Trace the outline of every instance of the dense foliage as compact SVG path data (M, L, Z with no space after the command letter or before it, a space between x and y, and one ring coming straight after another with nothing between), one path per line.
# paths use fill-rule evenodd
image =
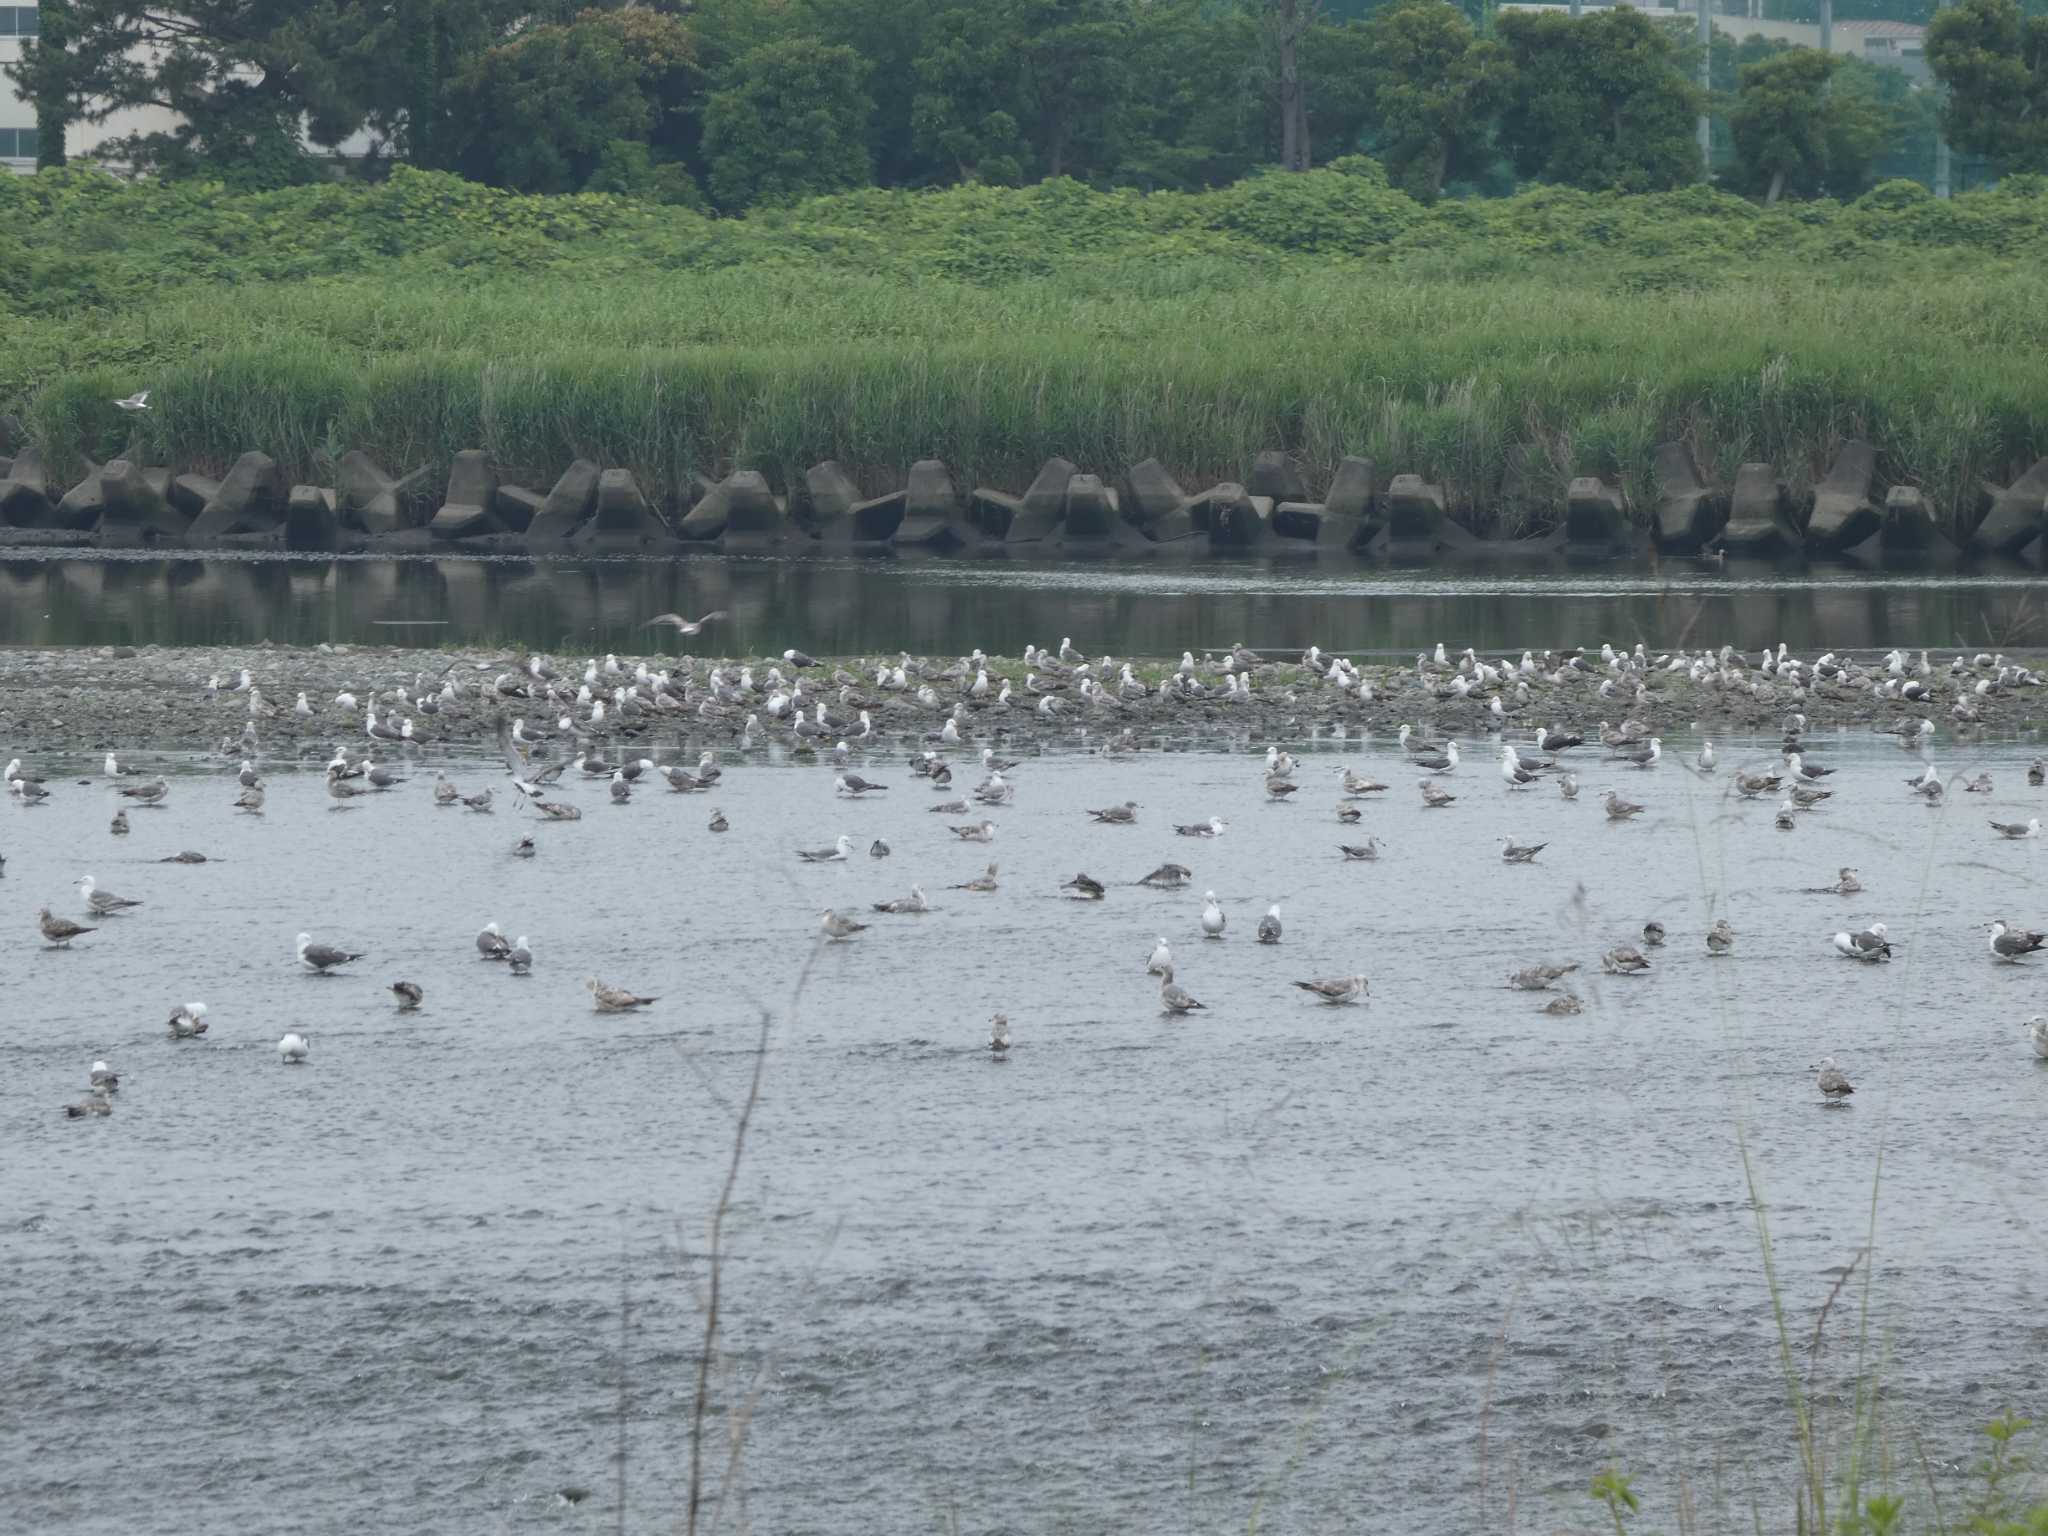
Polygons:
M813 461L836 456L878 486L932 452L983 482L1021 486L1055 452L1108 474L1155 454L1193 484L1239 476L1260 448L1290 446L1322 475L1349 451L1444 478L1482 514L1550 504L1573 472L1618 474L1644 505L1653 444L1682 432L1725 474L1746 458L1771 458L1796 480L1819 471L1845 433L1876 440L1888 474L1922 484L1944 509L1968 512L1979 479L2008 476L2048 445L2048 378L2036 363L2048 335L2048 183L2025 177L1940 202L1912 183L1886 183L1853 203L1757 203L1698 187L1634 197L1549 186L1505 199L1423 204L1393 187L1375 161L1350 157L1305 175L1268 174L1203 194L1094 191L1071 181L911 193L864 188L732 219L613 195L521 196L403 168L379 185L313 185L249 194L201 183L129 184L78 168L0 182L0 408L21 414L55 458L125 452L135 432L153 462L216 464L258 445L313 478L349 445L406 469L482 445L516 473L544 481L577 454L631 467L657 493L744 462L785 483ZM156 392L147 419L124 417L110 402L140 387Z
M532 192L608 191L728 212L854 186L1022 185L1066 176L1092 186L1197 191L1271 168L1306 169L1367 152L1418 199L1511 191L1518 177L1600 190L1659 191L1702 179L1695 124L1703 108L1716 117L1712 164L1758 195L1856 197L1881 162L1931 176L1934 94L1859 59L1774 65L1743 98L1735 74L1780 45L1717 36L1705 96L1690 25L1614 8L1575 18L1461 0L423 0L192 0L173 9L129 0L42 0L42 31L10 70L36 108L46 154L61 153L63 121L148 104L179 114L176 130L130 134L101 153L156 176L272 189L338 174L314 152L347 142L354 172L374 179L396 162ZM1940 18L1929 57L1947 87L1955 142L1999 170L2042 169L2044 23L2022 14L2040 0L1965 0ZM1812 0L1767 0L1766 15L1791 14ZM1919 0L1864 0L1881 11Z

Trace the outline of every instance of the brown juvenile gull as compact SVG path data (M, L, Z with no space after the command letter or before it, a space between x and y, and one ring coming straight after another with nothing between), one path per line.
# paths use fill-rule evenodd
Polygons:
M1442 808L1454 803L1457 797L1439 787L1430 780L1419 781L1419 787L1425 808Z
M237 810L245 814L262 814L266 793L262 786L258 785L244 789L234 802Z
M639 996L629 991L611 986L598 978L587 978L586 985L593 995L595 1012L612 1013L627 1011L656 1002L659 998Z
M1347 796L1358 797L1384 791L1388 786L1373 779L1358 776L1348 767L1343 770L1342 788Z
M1367 978L1361 974L1343 977L1319 978L1305 981L1297 980L1292 983L1295 987L1310 993L1327 1004L1346 1004L1355 1002L1369 992Z
M1175 982L1172 968L1168 966L1161 977L1160 997L1163 1010L1170 1013L1183 1015L1192 1011L1202 1010L1206 1007Z
M1336 810L1336 816L1340 823L1353 826L1362 820L1362 811L1357 807L1348 803L1340 803Z
M398 1012L416 1011L420 1006L423 999L423 989L417 984L407 980L401 980L392 984L389 989L396 996Z
M1086 812L1096 823L1125 825L1134 824L1137 805L1135 801L1127 801L1119 805L1101 809L1090 809Z
M1651 963L1633 946L1624 944L1607 951L1602 957L1602 967L1609 975L1633 975L1648 971Z
M1178 888L1187 884L1192 878L1191 870L1186 866L1168 861L1140 879L1137 883L1161 889Z
M155 861L161 864L197 865L209 862L207 855L193 850L184 850Z
M159 776L146 784L134 786L121 786L117 793L147 805L161 804L168 792L167 782Z
M1061 889L1074 891L1078 899L1089 900L1102 900L1107 890L1103 883L1081 871L1071 880L1063 884Z
M130 828L125 808L116 811L110 825L110 833L117 836L128 835Z
M122 897L109 891L98 889L93 876L87 873L76 882L89 914L101 917L118 914L123 911L141 906L141 901Z
M354 808L348 802L370 792L357 786L344 777L330 772L327 778L327 793L334 802L330 810L345 810Z
M1518 990L1539 991L1546 990L1559 978L1578 969L1576 964L1566 965L1538 964L1508 974L1507 983L1511 988Z
M1611 820L1625 820L1640 814L1645 808L1642 804L1629 801L1610 788L1603 791L1606 815Z
M67 919L53 916L48 908L40 908L38 915L40 932L50 948L68 948L72 939L98 930L94 927L82 926Z
M955 889L979 892L990 892L998 889L997 872L998 865L992 863L987 866L983 875L951 887Z
M576 821L581 819L581 813L578 807L566 803L541 800L532 801L535 811L545 819L557 821Z
M1859 871L1853 867L1841 867L1838 872L1838 880L1831 885L1809 889L1808 894L1831 894L1846 895L1860 893L1863 888L1859 878Z
M1706 934L1706 946L1710 955L1718 956L1727 955L1732 951L1735 935L1731 925L1724 918L1716 921Z
M868 925L843 917L831 909L825 909L821 914L820 929L829 941L841 941L867 929Z
M931 804L926 807L927 812L951 815L959 815L966 814L968 810L967 801L957 800Z
M708 824L708 830L714 833L722 833L729 829L729 823L722 810L714 808L713 814Z
M1666 928L1660 921L1652 919L1646 922L1642 930L1642 939L1645 947L1658 947L1664 944L1666 937Z
M1499 840L1503 862L1514 864L1530 864L1542 850L1547 847L1547 843L1539 843L1531 845L1517 845L1510 837L1502 836Z
M2048 934L2011 927L2002 920L1995 920L1989 926L1989 949L1994 959L2014 963L2048 943Z
M1008 1020L1005 1014L998 1012L990 1018L990 1027L989 1050L999 1059L1008 1052L1011 1042Z
M296 950L297 957L308 970L319 975L331 974L332 970L362 957L362 952L350 952L326 945L314 943L309 933L298 934Z
M1268 797L1275 801L1284 801L1299 790L1299 786L1291 780L1275 776L1268 776L1265 781L1265 787Z
M105 1093L95 1090L83 1100L64 1106L63 1114L68 1119L77 1119L109 1116L112 1106L110 1097Z
M1776 773L1738 771L1734 778L1735 787L1744 798L1755 798L1765 793L1777 790L1783 781Z
M1832 1057L1824 1057L1810 1069L1817 1073L1817 1085L1825 1101L1840 1104L1856 1091Z
M1576 995L1568 992L1559 995L1550 1000L1541 1011L1546 1014L1555 1017L1574 1016L1582 1013L1582 1004Z
M1834 791L1818 789L1808 785L1796 784L1790 788L1788 799L1797 810L1809 810L1833 796Z

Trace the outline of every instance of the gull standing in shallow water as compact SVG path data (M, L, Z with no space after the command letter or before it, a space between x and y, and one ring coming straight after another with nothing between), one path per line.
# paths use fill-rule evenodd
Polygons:
M1832 1057L1824 1057L1810 1069L1817 1073L1817 1086L1825 1101L1837 1104L1842 1103L1856 1091Z
M1175 982L1173 969L1169 966L1161 977L1160 996L1162 1007L1165 1012L1182 1015L1197 1010L1204 1010L1206 1007Z
M1366 977L1361 974L1344 977L1321 978L1305 981L1298 980L1291 983L1297 988L1308 992L1329 1004L1347 1004L1355 1002L1368 993L1369 989Z
M1524 845L1517 844L1509 837L1502 835L1499 840L1503 862L1514 864L1529 864L1546 847L1547 843Z
M49 948L68 948L74 938L97 931L95 927L83 926L66 919L53 916L48 907L43 907L38 912L39 929Z
M1157 936L1154 948L1149 957L1147 967L1148 974L1162 975L1171 971L1173 962L1169 945L1165 936Z
M1727 955L1732 951L1735 935L1731 925L1724 918L1716 921L1706 934L1706 946L1710 955L1719 956Z
M1204 938L1219 939L1223 936L1227 923L1227 916L1221 908L1215 894L1213 890L1205 892L1203 899L1204 905L1200 920Z
M309 1055L310 1045L309 1037L297 1032L286 1033L279 1042L278 1049L282 1063L288 1065L299 1065L304 1063Z
M1011 1043L1008 1021L1005 1014L998 1012L991 1017L990 1028L989 1050L999 1060L1007 1054Z
M1643 973L1650 969L1650 962L1633 945L1619 945L1603 954L1602 959L1603 970L1612 975L1634 975Z
M827 909L821 913L820 929L828 941L841 941L867 929L868 925L843 917L831 909Z
M1282 928L1279 904L1272 904L1259 922L1256 932L1257 943L1270 945L1280 943L1282 935Z
M206 1033L208 1026L206 1019L208 1008L203 1002L189 1002L173 1010L168 1022L169 1033L173 1039L184 1039L195 1038Z
M88 874L81 877L77 883L88 910L92 915L103 917L117 914L125 910L139 907L143 902L122 897L108 891L97 889L94 877Z
M841 834L830 848L811 850L798 850L798 857L805 862L839 862L847 860L853 848L853 841L849 835Z

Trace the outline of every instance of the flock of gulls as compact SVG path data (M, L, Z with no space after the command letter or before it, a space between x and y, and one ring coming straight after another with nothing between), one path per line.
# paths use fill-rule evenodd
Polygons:
M666 727L720 741L733 765L773 742L799 758L830 764L835 796L851 801L922 785L955 840L993 845L1020 763L997 755L996 744L1024 734L1071 733L1110 760L1138 751L1183 712L1271 697L1326 716L1332 698L1457 719L1456 735L1407 722L1381 751L1433 812L1472 802L1491 776L1470 761L1476 741L1498 762L1495 806L1541 790L1574 802L1589 769L1611 779L1594 797L1606 821L1628 823L1652 806L1661 774L1719 775L1712 742L1682 762L1648 723L1662 703L1796 705L1811 699L1867 699L1881 732L1923 757L1943 706L1960 734L1992 717L2004 696L2041 686L2041 677L1999 655L1958 656L1943 669L1901 650L1867 661L1827 654L1808 664L1779 648L1760 655L1568 651L1489 663L1474 652L1419 654L1412 672L1378 681L1318 647L1278 663L1241 647L1201 664L1190 654L1147 681L1133 662L1091 661L1064 641L1057 653L1028 646L1017 668L978 651L945 666L901 657L850 671L787 649L778 662L705 664L684 656L665 669L595 657L565 674L539 655L477 665L475 679L458 678L459 658L438 676L323 701L274 702L250 672L207 682L204 701L241 718L220 749L234 764L236 814L265 815L263 728L272 719L346 721L363 745L336 748L322 773L330 812L353 812L414 782L413 754L430 742L495 737L500 780L468 790L438 770L421 788L441 810L489 817L501 806L547 823L581 820L570 785L599 786L615 808L644 793L713 794L726 770L717 749L664 765L641 745ZM1774 826L1788 833L1838 793L1796 706L1772 755L1729 768L1727 795L1775 803ZM37 927L46 947L63 950L113 924L146 920L147 902L108 890L90 872L77 877L79 920L41 907ZM1386 844L1354 829L1391 784L1346 765L1338 776L1331 853L1345 862L1376 862ZM165 811L174 797L169 779L138 774L109 752L101 770L117 801L109 832L126 836L132 812ZM1539 962L1510 972L1507 988L1545 996L1541 1011L1561 1018L1582 1012L1571 963ZM1653 971L1668 934L1654 918L1598 956L1603 974L1637 978ZM1146 960L1165 1017L1203 1012L1162 934ZM1946 776L1926 761L1902 781L1906 797L1940 807L1952 791L1991 793L1990 774ZM490 922L474 938L478 957L525 977L536 965L531 942ZM1885 964L1898 947L1882 921L1831 935L1832 952L1858 964ZM1984 927L1989 960L2014 965L2048 946L2048 935L1996 918ZM1286 803L1308 790L1296 755L1274 744L1259 765L1265 799ZM367 954L298 934L293 957L309 976L347 975ZM1355 974L1293 978L1292 986L1324 1005L1354 1006L1370 998L1368 977ZM790 850L802 864L890 858L888 843L841 834L828 845ZM120 1080L105 1060L94 1060L71 1118L107 1116ZM59 791L19 757L0 774L17 806L34 810ZM599 1013L629 1013L660 1000L591 976L585 982ZM853 942L871 922L830 907L818 914L821 943ZM192 1001L169 1014L168 1036L188 1042L207 1035L207 1005ZM1128 799L1078 809L1096 826L1131 827L1147 812ZM1831 1056L1812 1067L1822 1101L1839 1105L1855 1088ZM1131 883L1158 891L1190 888L1190 865L1169 859ZM1202 942L1226 939L1230 919L1215 891L1204 890L1198 922ZM1080 871L1059 887L1072 900L1102 902L1118 882ZM931 912L925 888L913 882L908 895L870 904L872 917ZM1549 843L1501 835L1503 864L1533 864ZM1738 934L1723 916L1700 939L1710 958L1733 954ZM2038 839L2041 817L1987 822L1996 840ZM1170 826L1196 842L1229 835L1230 821L1213 816ZM1277 902L1256 921L1254 942L1280 947L1285 931ZM294 1029L276 1044L284 1065L306 1064L312 1040ZM1845 866L1811 894L1859 895L1859 871ZM400 1013L419 1010L425 990L405 978L388 985ZM990 1019L987 1050L1001 1060L1013 1045L1007 1016ZM694 637L723 614L689 620L669 613L649 622ZM984 894L1000 888L993 863L950 889ZM2034 1054L2048 1061L2048 1015L2024 1021ZM2025 775L2033 788L2048 783L2048 761L2037 758ZM531 859L540 845L523 833L508 852ZM908 779L866 775L907 760ZM731 825L715 806L705 824L716 835ZM1563 720L1608 713L1583 730ZM192 850L161 862L207 863Z

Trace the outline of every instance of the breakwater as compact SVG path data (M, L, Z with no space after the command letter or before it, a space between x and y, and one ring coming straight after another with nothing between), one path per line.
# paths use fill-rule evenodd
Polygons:
M964 484L941 459L912 463L899 489L868 497L839 462L823 461L778 490L760 470L739 469L714 482L694 476L673 503L649 497L631 471L576 459L544 490L509 482L481 449L457 453L443 483L429 491L423 470L395 476L358 449L337 459L333 485L292 483L276 459L252 449L217 476L114 459L61 486L33 444L0 461L0 545L412 554L457 550L513 555L663 555L698 547L757 553L800 545L949 552L994 546L1104 553L1198 540L1232 551L1284 547L1359 557L1424 558L1444 550L1621 552L1644 541L1669 554L1926 553L1949 550L2019 559L2039 544L2048 516L2048 458L2005 486L1983 485L1975 506L1939 519L1918 487L1878 484L1875 446L1855 439L1842 443L1826 476L1801 493L1769 463L1743 463L1729 485L1706 478L1688 444L1673 440L1657 447L1654 505L1638 509L1622 487L1591 475L1570 480L1564 498L1519 538L1489 538L1460 522L1458 488L1347 455L1318 501L1294 457L1277 450L1260 453L1243 479L1189 492L1154 458L1109 477L1051 458L1021 492Z

